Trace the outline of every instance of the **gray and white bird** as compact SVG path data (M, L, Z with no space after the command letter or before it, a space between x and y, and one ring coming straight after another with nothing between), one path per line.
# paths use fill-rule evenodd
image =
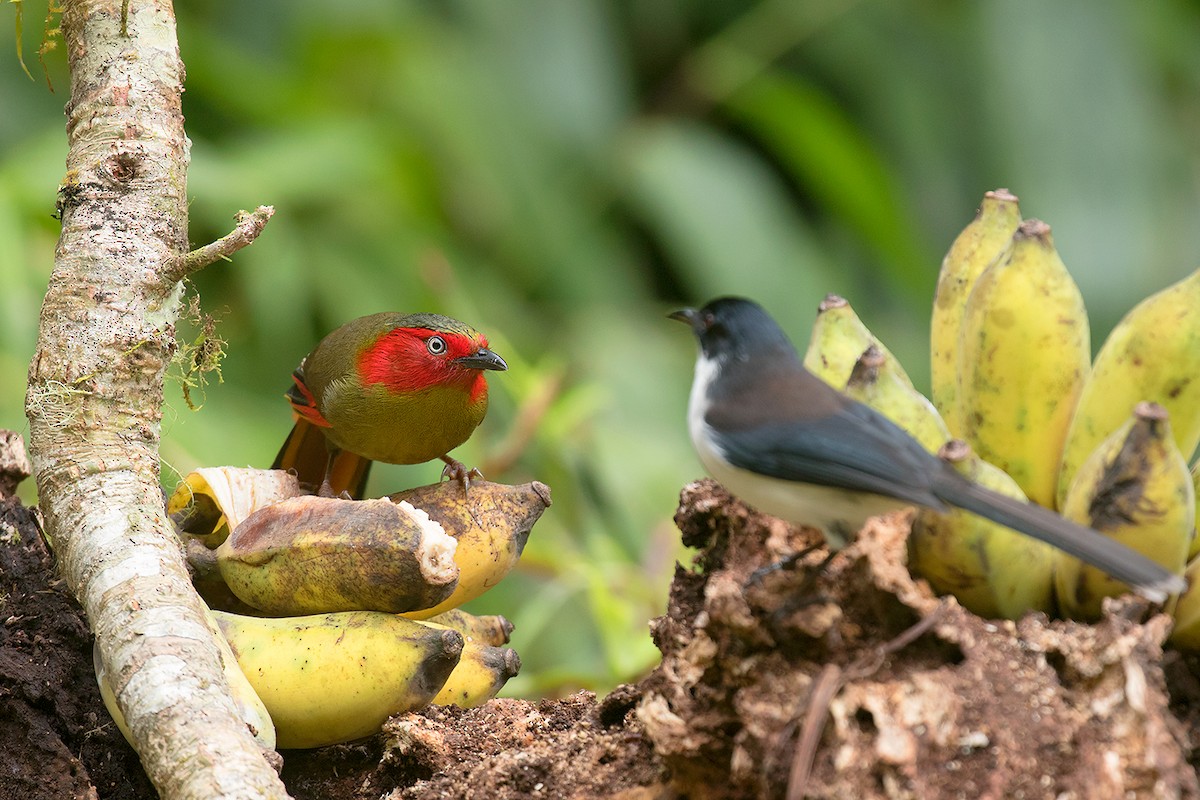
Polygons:
M1010 498L969 481L877 411L842 394L808 371L787 336L762 307L747 299L724 296L699 309L683 309L668 316L689 324L700 345L689 402L688 423L692 443L705 469L730 492L758 510L793 523L821 528L831 549L840 549L861 529L867 518L908 506L921 506L941 511L953 505L1055 546L1107 573L1156 603L1185 588L1183 579L1122 544L1037 505Z

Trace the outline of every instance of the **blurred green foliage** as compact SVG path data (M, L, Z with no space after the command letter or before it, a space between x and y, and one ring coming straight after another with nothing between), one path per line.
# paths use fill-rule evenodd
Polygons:
M632 680L656 661L646 622L662 610L675 559L687 560L670 521L681 485L701 473L686 439L684 413L693 357L691 336L662 317L668 309L728 292L759 298L802 343L820 298L830 290L845 295L919 382L927 381L927 313L941 255L987 189L1005 185L1022 197L1025 215L1047 219L1091 309L1095 344L1134 301L1191 271L1200 253L1200 12L1184 0L1145 4L1108 0L945 0L938 2L599 0L368 0L342 5L310 0L202 1L179 4L179 37L186 68L192 241L201 244L228 232L235 210L271 203L279 212L257 244L198 276L195 287L229 345L220 383L207 386L199 414L187 410L178 387L169 385L163 447L165 485L199 464L268 465L291 422L282 394L292 368L322 335L348 318L381 310L435 310L467 320L486 333L512 369L492 379L493 409L478 434L455 454L506 481L542 480L553 486L555 504L535 531L519 572L473 607L511 616L526 669L509 693L532 695ZM48 55L51 95L35 61L45 4L26 0L23 50L36 81L24 74L11 45L0 79L0 425L21 429L24 379L58 231L52 215L65 152L62 111L69 87L61 47ZM378 493L436 479L439 465L376 468L372 484Z

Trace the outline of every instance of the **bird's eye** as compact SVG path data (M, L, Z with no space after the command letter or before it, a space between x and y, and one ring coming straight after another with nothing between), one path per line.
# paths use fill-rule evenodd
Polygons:
M444 339L439 336L433 336L428 339L426 343L427 349L429 353L436 356L444 354L447 350L447 345Z

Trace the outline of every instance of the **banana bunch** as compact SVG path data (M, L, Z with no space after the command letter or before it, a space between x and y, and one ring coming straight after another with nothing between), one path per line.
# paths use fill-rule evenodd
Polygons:
M1193 533L1194 501L1185 501L1185 462L1200 443L1200 270L1138 304L1111 333L1092 362L1087 314L1078 290L1057 253L1048 225L1036 220L1021 221L1017 198L1003 189L987 193L976 217L960 234L943 260L931 324L932 399L952 434L965 440L983 461L1007 473L1030 500L1113 536L1172 570L1181 570L1189 551L1200 551ZM1055 600L1062 614L1085 617L1097 615L1101 598L1125 588L1073 559L1053 550ZM913 561L925 575L961 575L949 567L936 567L939 556L918 536ZM1029 568L1031 581L1044 585L1044 568ZM1027 569L1019 557L1008 557L1010 572ZM1140 465L1119 453L1139 452ZM1134 504L1123 488L1142 493ZM1162 406L1141 418L1147 411L1144 401ZM942 590L966 595L943 581ZM1007 617L1015 612L996 607L994 612ZM961 525L968 541L976 536Z
M1133 547L1170 571L1183 572L1195 526L1195 497L1191 474L1173 436L1168 411L1157 403L1139 402L1130 418L1081 464L1066 495L1062 510L1063 515ZM1126 585L1060 551L1056 553L1055 582L1060 610L1067 616L1083 619L1098 619L1102 598L1123 593Z
M231 664L282 748L318 747L373 734L388 716L436 704L479 705L492 697L520 670L520 658L507 644L514 626L502 616L474 616L458 607L497 584L516 565L534 524L550 504L549 488L538 482L517 486L473 481L468 500L457 483L442 483L401 492L385 499L356 501L301 495L294 478L278 471L211 468L188 475L170 499L167 507L184 543L195 584L205 599L220 609L211 612Z

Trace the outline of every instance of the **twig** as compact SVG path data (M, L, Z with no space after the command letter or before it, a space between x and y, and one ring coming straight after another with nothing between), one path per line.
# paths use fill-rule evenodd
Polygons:
M788 780L786 800L801 800L806 796L807 786L816 752L832 700L841 687L843 675L841 669L836 664L827 664L813 685L808 697L807 710L797 742Z
M166 265L163 271L163 276L172 283L182 280L220 259L227 258L239 250L254 242L275 212L274 206L260 206L252 212L239 211L235 218L237 223L233 231L214 242L194 250Z

